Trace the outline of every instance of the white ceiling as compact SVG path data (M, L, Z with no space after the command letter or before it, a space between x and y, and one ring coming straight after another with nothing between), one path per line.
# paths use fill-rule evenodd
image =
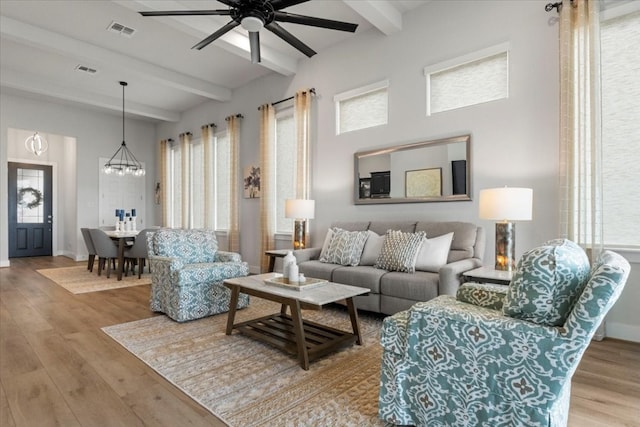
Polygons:
M229 16L142 17L137 11L165 10L226 9L226 5L213 0L0 0L0 83L2 92L43 99L50 99L115 112L122 112L122 89L118 81L128 81L125 97L127 114L150 120L178 121L182 112L207 101L228 101L233 90L269 73L294 75L299 62L308 58L268 31L260 31L262 61L259 65L250 63L247 32L238 27L201 50L193 50L192 46L231 20ZM287 8L287 12L359 24L356 34L371 30L388 35L402 30L402 14L431 0L314 0ZM322 56L322 51L355 35L351 33L285 23L280 24ZM131 38L107 30L113 21L137 30ZM92 75L74 70L80 65L96 69L98 73Z

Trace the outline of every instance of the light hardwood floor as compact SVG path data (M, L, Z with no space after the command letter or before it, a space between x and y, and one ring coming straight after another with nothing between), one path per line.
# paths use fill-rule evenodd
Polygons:
M36 269L78 265L66 257L11 259L11 268L0 268L0 426L46 426L51 425L74 426L225 426L222 422L157 374L102 332L101 327L154 316L148 309L149 285L76 295L70 293L37 273ZM573 427L604 426L640 426L640 344L607 339L590 345L574 377L569 425Z

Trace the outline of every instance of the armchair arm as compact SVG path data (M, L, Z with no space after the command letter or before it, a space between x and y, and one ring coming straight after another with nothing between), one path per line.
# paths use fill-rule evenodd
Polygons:
M233 252L221 251L217 251L215 257L214 262L242 262L241 256L239 253Z
M475 258L469 258L449 263L440 268L439 273L439 286L438 295L455 295L458 288L462 282L461 278L462 273L482 266L482 260Z
M480 283L469 282L461 285L456 294L456 300L479 306L489 308L496 310L502 310L503 303L508 289L508 286L496 284Z
M149 261L151 265L152 271L157 268L163 268L169 271L173 271L181 269L184 267L184 263L182 259L172 257L154 256L149 256Z
M296 261L299 265L299 263L311 260L316 260L320 258L321 248L307 248L305 249L294 250L292 254L296 257Z

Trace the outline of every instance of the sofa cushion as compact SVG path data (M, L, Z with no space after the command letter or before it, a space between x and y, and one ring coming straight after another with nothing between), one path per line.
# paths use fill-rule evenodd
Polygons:
M396 230L387 230L382 248L376 262L375 267L391 271L397 271L411 273L415 272L415 264L419 249L425 237L425 232L411 233L407 233Z
M303 274L308 278L314 278L326 280L332 281L332 277L333 271L342 266L335 264L324 263L317 260L308 261L302 262L298 264L299 272Z
M389 272L383 276L380 281L380 289L382 295L390 295L395 297L407 299L415 301L427 301L438 296L438 288L439 276L437 273L416 271L414 274L410 274L398 272Z
M368 229L380 235L384 235L387 230L397 230L405 232L414 232L416 225L416 221L372 221L369 225Z
M320 261L334 264L355 266L359 263L365 243L368 236L368 231L349 231L338 228L333 228L333 233L328 248L323 256L321 253Z
M369 229L368 234L369 234L364 247L360 261L359 265L369 266L373 266L376 262L383 245L385 237L384 235L379 235Z
M375 293L380 293L380 281L382 276L387 273L385 270L378 269L371 266L358 266L354 267L342 267L338 268L333 271L332 280L334 282L371 289L370 290Z
M582 292L588 280L590 269L589 261L583 249L573 242L565 239L555 239L525 253L520 260L504 301L503 311L505 315L529 321L537 324L549 326L558 326L563 325L572 308Z
M453 232L432 238L425 238L418 253L414 269L423 271L438 272L442 266L446 265L451 244L454 234Z
M217 240L213 231L201 230L182 230L162 229L153 233L154 253L158 256L178 258L187 264L192 263L200 263L213 262L215 258L217 249Z

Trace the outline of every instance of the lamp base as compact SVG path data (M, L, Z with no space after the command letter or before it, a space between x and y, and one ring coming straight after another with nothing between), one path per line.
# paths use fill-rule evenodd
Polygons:
M296 219L294 222L293 245L293 249L303 249L307 247L306 224L306 220Z
M515 224L508 222L501 222L495 224L495 257L496 255L495 266L496 270L512 272L516 270L515 251Z

